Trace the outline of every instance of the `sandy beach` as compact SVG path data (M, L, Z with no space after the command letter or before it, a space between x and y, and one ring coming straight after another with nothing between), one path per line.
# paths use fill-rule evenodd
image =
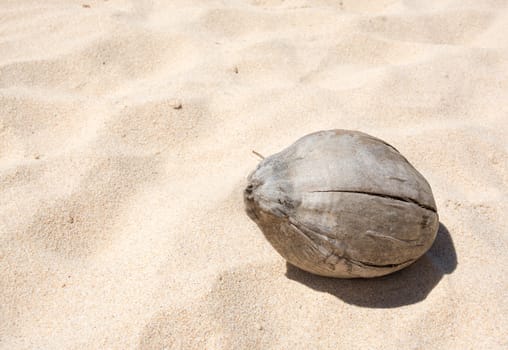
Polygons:
M208 0L152 1L105 0L57 1L5 0L0 6L0 349L508 349L508 224L505 216L508 210L508 1L308 0ZM313 276L285 263L244 212L243 193L247 177L260 161L251 151L267 156L279 151L307 133L329 129L360 130L391 143L425 176L433 190L441 223L435 244L420 260L400 272L380 278L343 280Z

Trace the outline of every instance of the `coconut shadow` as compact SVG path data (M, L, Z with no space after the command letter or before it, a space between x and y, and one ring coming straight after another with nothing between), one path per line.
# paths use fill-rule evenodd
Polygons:
M393 308L416 303L424 300L431 291L440 281L444 275L453 273L457 265L457 257L452 238L444 224L440 223L436 238L431 248L419 259L407 268L386 276L368 279L339 279L317 276L302 270L288 263L286 275L289 279L299 282L315 290L331 294L347 303L363 307L376 308Z

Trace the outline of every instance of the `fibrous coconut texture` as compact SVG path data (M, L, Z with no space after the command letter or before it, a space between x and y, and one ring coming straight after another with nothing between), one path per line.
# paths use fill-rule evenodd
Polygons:
M269 242L288 262L304 270L319 275L344 278L363 277L374 277L388 274L410 265L430 248L436 236L439 224L436 206L430 186L423 176L392 146L381 140L361 132L342 130L331 130L317 132L303 137L286 149L263 160L248 178L248 184L244 193L247 213L258 225Z

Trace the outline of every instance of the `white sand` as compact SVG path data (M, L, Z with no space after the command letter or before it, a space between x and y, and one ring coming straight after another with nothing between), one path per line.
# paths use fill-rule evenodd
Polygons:
M149 349L508 349L508 170L508 2L492 0L375 1L359 0L186 1L69 0L51 1L5 0L0 3L0 345L1 349ZM435 194L442 226L435 246L420 261L400 273L374 280L337 280L314 277L286 265L243 211L242 191L248 174L258 163L252 149L269 156L307 133L329 128L358 129L381 138L397 147L428 179Z

